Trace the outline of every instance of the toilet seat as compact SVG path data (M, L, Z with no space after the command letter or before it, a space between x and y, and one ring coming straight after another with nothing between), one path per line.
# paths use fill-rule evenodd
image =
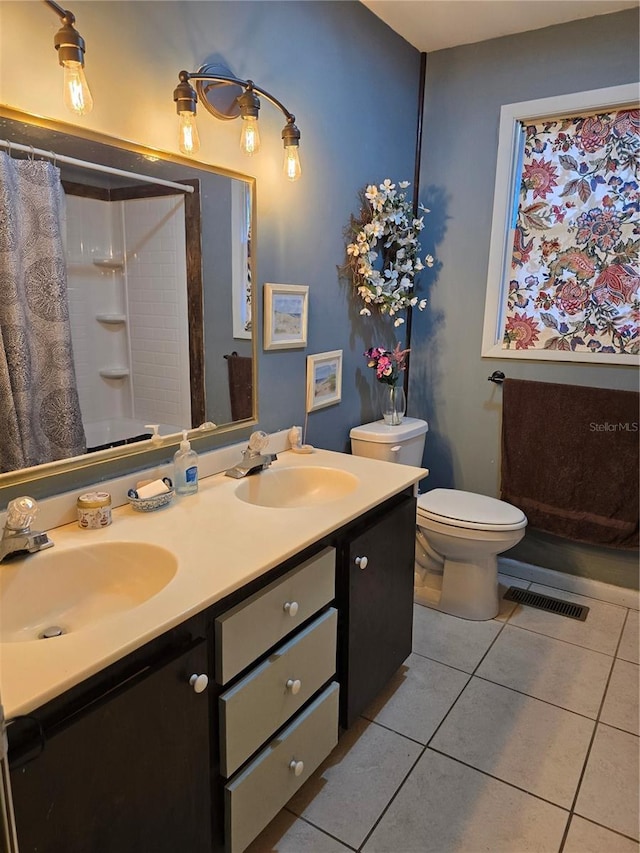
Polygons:
M507 531L520 529L526 526L527 520L523 512L515 506L494 498L460 490L438 488L418 497L417 506L417 520L420 525L420 519L429 520L454 527L468 529L492 531Z

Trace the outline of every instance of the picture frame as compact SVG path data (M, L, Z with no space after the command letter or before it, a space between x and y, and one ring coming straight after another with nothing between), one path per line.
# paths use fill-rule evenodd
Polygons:
M308 310L308 286L265 283L264 288L264 336L263 345L265 350L304 348L307 344Z
M306 411L311 412L340 402L342 386L342 360L343 354L342 350L335 350L307 356L307 402Z

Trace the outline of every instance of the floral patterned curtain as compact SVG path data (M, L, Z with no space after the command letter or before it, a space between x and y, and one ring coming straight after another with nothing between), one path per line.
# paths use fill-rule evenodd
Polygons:
M640 158L640 110L623 109L595 115L548 120L522 127L522 145L518 203L514 214L512 251L503 349L539 349L563 351L631 354L639 352L639 295L640 199L638 173Z
M86 447L75 378L68 309L66 267L60 229L61 213L64 197L57 168L45 161L15 160L0 152L0 473L85 453Z

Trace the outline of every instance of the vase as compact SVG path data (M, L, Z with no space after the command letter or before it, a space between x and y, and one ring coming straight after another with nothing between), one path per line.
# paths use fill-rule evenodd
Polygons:
M383 394L382 411L385 424L392 425L397 425L401 424L406 408L406 399L404 389L402 385L383 385Z

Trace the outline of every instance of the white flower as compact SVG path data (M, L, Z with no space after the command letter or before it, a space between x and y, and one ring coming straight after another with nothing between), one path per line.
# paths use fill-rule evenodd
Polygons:
M367 308L365 307L361 309L359 313L364 316L369 316L371 315L371 311Z
M394 322L394 327L397 327L403 324L404 323L404 319L400 317L397 317Z
M434 258L429 253L425 258L425 262L428 267L433 267L434 262Z
M392 316L411 306L423 310L427 300L419 300L413 293L415 274L425 268L420 256L418 234L424 227L424 219L413 215L412 207L404 192L396 191L396 185L388 178L377 186L372 184L367 186L363 195L367 203L363 209L362 219L353 223L360 229L355 232L355 240L347 246L348 265L351 269L354 285L365 306L376 304L380 313ZM411 183L403 181L398 184L400 190L405 190ZM424 261L429 266L433 264L433 259L429 254ZM371 314L367 306L361 313ZM404 320L396 319L393 324L398 325ZM420 205L420 210L428 212L424 207Z

